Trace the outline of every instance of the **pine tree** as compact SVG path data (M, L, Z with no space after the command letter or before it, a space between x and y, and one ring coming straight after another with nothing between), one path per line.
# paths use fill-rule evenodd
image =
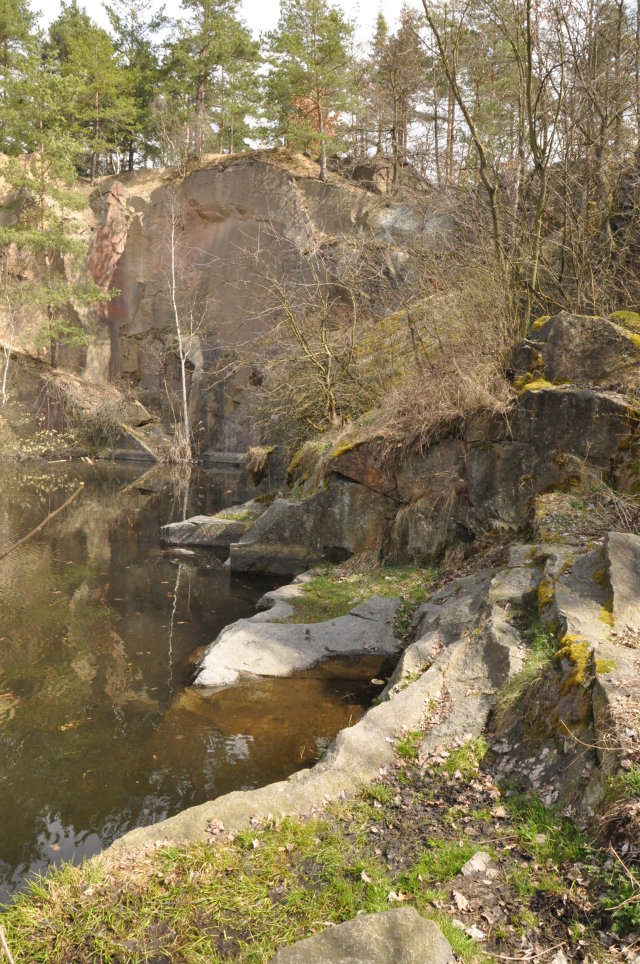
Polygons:
M78 7L77 0L67 4L63 2L60 16L50 25L48 42L45 46L45 56L52 69L66 78L69 95L66 112L69 129L82 149L79 153L80 171L89 174L92 184L98 172L110 162L112 170L118 170L121 144L130 135L134 120L134 106L125 81L124 74L118 63L114 46L107 32L93 24L89 16Z
M122 79L133 102L134 113L131 128L131 135L125 146L128 170L133 170L136 154L144 160L155 153L153 123L149 107L160 79L158 58L154 42L157 33L166 23L166 19L150 0L110 0L110 3L103 2L110 24L114 45L123 72Z
M291 146L308 149L313 144L320 153L321 179L326 180L326 159L328 146L341 145L342 114L349 109L352 90L351 53L350 49L353 27L338 8L331 6L324 0L282 0L280 20L277 29L268 35L270 71L267 82L267 108L275 124L275 132Z
M10 273L2 272L3 296L11 311L15 308L41 309L47 319L39 340L49 343L51 365L56 366L59 344L85 344L87 333L69 317L68 304L82 306L106 298L92 281L69 281L67 268L84 256L85 246L70 230L68 212L82 208L85 202L74 189L77 181L76 164L79 147L68 124L68 105L74 94L73 79L54 70L51 61L46 60L41 40L34 43L21 83L22 104L20 138L25 154L3 162L0 174L14 190L16 213L13 223L0 228L0 254L5 262L10 250L19 252L23 260L30 262L32 282L21 280L13 283Z
M28 0L0 0L0 152L7 154L19 152L21 145L16 139L15 126L19 109L19 84L26 65L34 22L34 16L29 7Z
M410 125L416 120L420 98L425 92L428 70L428 60L418 34L421 24L421 17L405 5L401 10L399 27L394 34L389 33L385 22L379 20L372 51L374 100L380 126L378 138L378 150L385 136L389 137L393 162L393 181L397 181L400 169L406 161Z
M183 0L184 17L180 20L178 41L172 46L166 65L166 84L167 96L173 110L177 110L185 127L190 152L200 156L208 145L216 148L225 140L224 133L229 115L229 98L245 88L240 81L247 65L256 65L258 61L258 48L247 27L238 16L238 0Z

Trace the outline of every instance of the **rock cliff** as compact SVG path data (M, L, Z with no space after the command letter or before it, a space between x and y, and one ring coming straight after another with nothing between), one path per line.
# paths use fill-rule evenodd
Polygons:
M114 381L132 386L143 404L170 419L168 396L177 389L178 370L171 309L166 286L169 208L179 208L181 227L180 245L191 272L190 283L200 313L188 343L189 404L199 451L243 452L260 440L250 413L250 392L244 391L251 379L260 378L260 371L233 364L238 347L251 342L272 320L278 296L266 279L301 278L306 270L305 253L321 248L337 253L355 239L371 248L371 257L380 260L380 270L400 284L406 272L406 247L421 235L429 242L446 229L446 219L434 205L426 214L410 204L387 200L357 181L334 173L322 184L316 163L277 150L233 157L211 157L182 179L170 170L140 171L105 180L90 198L97 224L89 262L94 279L106 290L119 292L102 310L102 325L109 338L109 372Z

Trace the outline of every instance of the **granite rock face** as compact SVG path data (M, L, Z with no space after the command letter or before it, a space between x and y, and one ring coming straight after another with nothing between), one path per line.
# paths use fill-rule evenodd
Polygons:
M383 465L378 442L364 443L332 460L327 488L301 501L277 500L230 550L233 570L295 574L322 560L339 560L358 552L376 550L395 561L429 564L441 557L448 545L471 542L488 530L523 530L529 522L537 494L578 484L591 475L634 479L635 445L638 438L638 415L625 396L595 389L550 386L522 393L507 421L478 418L466 427L460 438L436 443L422 456L410 456L394 467Z
M317 561L377 548L382 555L395 561L429 564L440 557L450 545L472 542L488 530L520 532L530 523L535 499L541 493L575 487L602 477L624 491L635 491L640 477L640 405L633 394L640 383L640 336L607 319L574 316L564 313L538 324L514 352L514 378L519 392L506 418L478 415L463 426L453 425L423 453L404 453L394 462L385 457L382 443L374 439L342 448L329 460L327 488L299 503L279 502L231 550L231 568L296 572ZM354 512L345 511L346 502L357 508Z
M538 368L544 372L544 377L554 383L565 382L580 386L597 386L604 389L627 393L636 393L640 387L640 346L639 331L618 321L599 317L576 316L564 311L545 322L543 318L531 332L527 343L520 348L521 358L530 370Z
M323 560L341 561L353 554L365 551L379 551L383 546L390 530L394 508L393 501L345 478L334 477L322 491L302 501L292 501L285 498L277 499L237 543L232 544L229 552L232 570L257 573L266 572L289 575L296 574Z

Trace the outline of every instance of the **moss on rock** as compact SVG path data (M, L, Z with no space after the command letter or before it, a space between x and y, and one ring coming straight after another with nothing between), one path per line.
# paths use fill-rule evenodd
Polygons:
M640 313L628 310L619 310L610 314L609 319L630 329L640 331Z
M575 686L586 685L590 675L589 671L592 655L591 645L579 635L571 634L566 634L561 640L556 656L557 660L565 659L572 665L572 669L566 681L566 685Z
M537 597L538 595L538 608L540 612L553 603L555 596L555 589L552 581L548 578L544 578L539 582Z
M541 316L533 322L531 326L532 330L537 331L542 329L547 326L551 319L551 316L545 315Z

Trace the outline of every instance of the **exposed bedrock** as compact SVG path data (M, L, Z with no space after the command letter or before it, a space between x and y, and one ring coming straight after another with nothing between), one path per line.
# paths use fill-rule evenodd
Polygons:
M231 548L231 568L242 571L298 572L317 561L377 547L393 560L429 562L439 557L447 546L460 542L470 542L488 530L522 530L529 524L535 497L540 493L582 484L595 476L622 490L631 491L638 484L640 405L631 392L640 374L640 337L605 319L577 317L562 313L532 333L535 337L522 343L515 352L515 379L519 393L510 412L504 418L479 415L463 426L454 425L424 453L403 456L394 462L384 458L382 442L374 440L340 447L328 463L328 486L302 501L279 500Z
M284 814L307 814L324 806L329 799L356 794L364 782L378 778L395 761L395 743L409 732L421 731L420 753L426 756L444 747L487 735L501 757L500 769L535 790L547 804L557 802L588 819L606 798L608 779L629 754L637 753L631 714L638 703L640 601L640 537L612 532L599 542L568 546L542 541L512 545L506 564L454 580L437 591L414 615L413 640L404 651L379 705L372 707L354 726L342 730L319 763L280 782L256 790L234 792L181 813L157 825L134 830L113 845L116 850L150 846L160 839L181 843L205 838L210 824L234 831L258 820ZM271 610L230 626L207 652L198 682L205 682L208 665L215 685L232 685L232 677L244 672L287 672L321 657L320 640L327 655L348 636L365 646L394 647L392 617L398 601L373 598L347 616L311 626L279 623L291 615L290 599L304 591L304 578L270 595ZM554 631L555 648L534 679L529 671L513 702L504 704L505 685L518 675L530 651L521 627L537 598L540 622ZM220 675L231 670L228 681Z
M207 307L187 345L189 406L200 451L245 452L260 439L251 411L250 365L223 376L239 345L246 345L274 321L271 312L278 302L266 279L271 276L298 283L309 269L303 252L323 248L337 254L354 240L371 247L371 258L378 258L383 275L401 284L407 273L407 250L418 235L433 243L450 229L434 198L429 210L382 198L352 180L331 173L327 183L319 182L317 164L285 153L264 151L235 158L209 158L182 180L171 170L138 171L105 180L91 198L97 224L90 260L91 271L104 289L119 292L102 310L102 322L109 330L111 376L132 386L143 403L172 420L166 391L177 392L179 379L171 304L166 291L167 215L170 198L174 198L185 226L180 243L187 253L198 303Z
M420 613L415 632L438 633L438 641L421 660L418 673L400 669L382 702L368 711L358 723L342 731L318 764L285 780L254 791L234 792L184 812L157 825L132 831L113 845L116 850L146 846L163 837L178 842L204 838L211 821L221 821L228 830L244 827L253 818L286 813L308 813L332 797L357 792L363 781L371 780L394 761L394 743L407 731L425 728L425 742L446 742L451 733L478 736L486 725L493 694L522 665L523 647L519 634L506 620L515 600L521 601L535 591L534 563L515 551L508 566L449 584L433 600L439 614L436 622L426 609ZM320 633L328 641L336 638L335 627L341 619L309 627L272 623L291 614L287 597L302 592L301 582L273 593L276 605L269 611L231 625L209 651L208 656L225 643L225 633L251 624L254 671L263 653L270 657L274 630L302 630L295 649L306 659L305 627ZM361 644L375 637L378 615L386 613L378 625L390 647L393 636L392 615L399 601L371 599L345 618L360 635ZM426 643L424 637L412 645Z
M394 620L399 607L399 600L374 597L356 607L347 615L325 622L311 624L289 623L284 621L294 613L287 601L291 596L291 588L267 594L266 603L276 603L275 608L235 623L223 630L205 654L199 666L195 684L202 686L218 687L232 685L242 676L285 677L296 671L308 669L324 660L334 657L375 655L392 656L400 647L394 633Z

